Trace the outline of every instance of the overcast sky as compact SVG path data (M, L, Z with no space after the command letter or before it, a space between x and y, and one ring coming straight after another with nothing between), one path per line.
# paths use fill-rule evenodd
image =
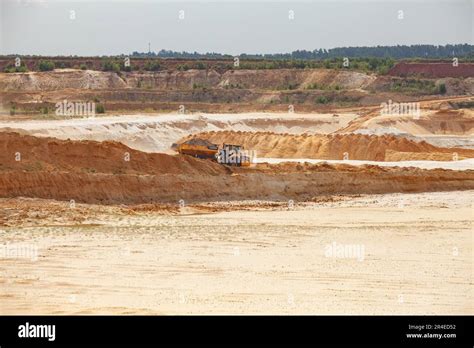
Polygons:
M440 44L473 43L474 31L474 0L419 0L415 1L359 0L322 1L318 0L294 1L221 1L97 0L70 1L66 0L0 0L0 54L75 55L101 55L128 54L134 51L146 52L150 41L152 51L167 49L178 51L216 52L237 55L241 53L266 53L289 52L300 49L330 48L344 46L362 46L416 44Z

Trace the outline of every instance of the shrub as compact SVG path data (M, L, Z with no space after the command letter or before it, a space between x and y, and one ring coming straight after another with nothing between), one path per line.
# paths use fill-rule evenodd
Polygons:
M41 71L50 71L54 70L55 66L55 64L53 61L47 60L40 60L38 65L38 69Z
M208 87L206 85L198 83L193 83L193 89L200 89L207 90ZM232 84L231 87L233 86Z
M412 79L397 79L392 81L390 86L390 90L395 92L421 94L435 94L440 91L436 86L434 82L430 80Z
M131 65L127 66L126 67L124 63L123 62L120 66L121 71L124 71L128 72L132 71L132 67Z
M311 83L313 84L310 84L305 88L311 90L323 89L316 83Z
M321 104L327 104L329 101L327 97L323 96L320 96L316 99L316 103Z
M368 62L368 66L369 70L374 71L376 70L380 63L378 59L376 58L370 58Z
M199 62L195 64L195 68L201 70L205 70L207 68L205 64L201 62Z
M87 65L83 63L80 65L80 69L83 70L87 70Z
M237 84L233 85L235 84L226 85L225 88L227 89L231 88L229 89L241 89L243 88L238 82Z
M26 72L28 71L25 65L21 65L20 67L16 67L12 65L8 65L4 70L5 73Z
M446 89L446 85L443 83L441 83L438 87L439 94L445 94L447 90Z
M177 66L177 70L184 71L185 71L189 70L189 66L186 64L182 64L184 65L179 65Z
M154 61L150 62L146 62L144 68L147 71L159 71L161 69L161 65L157 61Z
M102 114L105 113L105 108L103 104L96 104L95 112L98 114Z
M120 65L117 63L113 61L108 60L103 63L103 71L108 71L119 72L120 70Z

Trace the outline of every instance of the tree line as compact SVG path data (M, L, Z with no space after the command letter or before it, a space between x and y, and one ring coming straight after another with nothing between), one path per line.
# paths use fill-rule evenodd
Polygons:
M240 54L239 57L243 59L290 59L317 60L346 57L353 58L367 58L371 57L382 58L402 59L415 58L425 58L436 59L457 57L474 58L474 45L464 44L456 44L454 45L408 45L361 47L340 47L329 49L316 49L312 51L304 50L297 50L290 53L262 54ZM191 59L227 59L232 58L232 55L211 52L207 53L189 52L180 52L162 49L158 52L133 52L131 56L136 57L180 58Z

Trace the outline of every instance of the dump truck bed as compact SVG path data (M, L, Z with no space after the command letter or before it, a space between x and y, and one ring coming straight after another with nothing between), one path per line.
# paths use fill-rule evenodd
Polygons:
M181 144L177 145L177 150L180 154L184 154L200 158L210 158L214 159L218 151L218 146L205 140L201 139L192 139Z

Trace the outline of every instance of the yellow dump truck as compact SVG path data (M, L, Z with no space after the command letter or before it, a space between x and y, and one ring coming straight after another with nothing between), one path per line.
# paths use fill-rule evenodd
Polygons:
M179 153L199 158L210 159L222 164L238 166L250 166L251 162L250 156L246 152L241 145L223 144L221 148L217 145L210 142L204 139L194 138L179 144L173 144L172 148L173 148Z
M194 138L182 143L175 146L176 150L181 154L189 155L194 157L201 158L208 158L215 159L219 149L217 145L203 139Z

